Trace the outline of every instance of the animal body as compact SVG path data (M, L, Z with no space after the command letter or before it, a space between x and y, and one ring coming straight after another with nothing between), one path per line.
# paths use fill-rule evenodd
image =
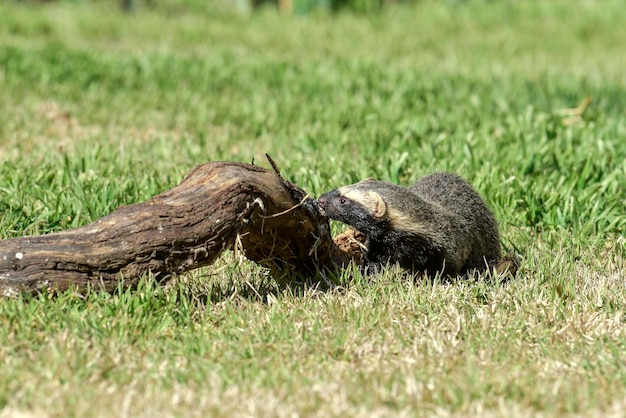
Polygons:
M456 276L472 269L483 270L500 259L500 245L498 227L496 220L482 199L469 183L455 174L442 172L429 175L421 179L408 188L381 181L370 179L338 188L319 197L318 204L327 217L343 222L367 235L365 261L374 268L390 263L397 263L403 268L416 272L425 272L431 277L440 272L445 275Z

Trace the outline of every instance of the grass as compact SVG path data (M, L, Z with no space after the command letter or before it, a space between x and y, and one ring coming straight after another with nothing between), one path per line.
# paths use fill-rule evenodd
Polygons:
M267 151L279 165L284 176L314 195L369 176L407 184L435 170L451 170L464 176L480 191L500 222L503 245L523 257L522 272L514 282L408 283L391 269L372 281L346 272L337 288L325 292L310 285L280 286L252 264L236 264L229 254L217 266L190 274L161 289L147 279L138 290L101 294L24 297L0 300L0 416L233 416L621 416L626 404L625 268L626 188L626 57L619 53L626 32L622 2L549 2L420 2L413 6L394 5L378 15L314 14L302 19L280 16L269 10L250 16L237 15L219 4L188 12L176 1L128 16L105 4L61 2L42 5L0 4L0 238L47 233L90 223L121 205L142 201L177 184L193 165L210 160L263 161ZM594 100L578 122L569 123L562 109L575 107L588 95Z

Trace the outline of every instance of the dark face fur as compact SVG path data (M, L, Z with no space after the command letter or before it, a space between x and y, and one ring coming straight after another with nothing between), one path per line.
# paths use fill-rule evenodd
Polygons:
M338 189L327 193L319 197L317 201L326 216L349 225L371 237L375 237L382 233L385 224L384 219L377 215L376 210L372 208L372 204L368 201L357 201L350 197L344 194Z

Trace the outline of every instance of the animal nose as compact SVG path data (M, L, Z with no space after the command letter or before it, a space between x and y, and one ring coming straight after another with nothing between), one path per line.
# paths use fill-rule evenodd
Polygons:
M318 198L318 203L321 205L325 205L327 201L325 198L321 197L322 198Z

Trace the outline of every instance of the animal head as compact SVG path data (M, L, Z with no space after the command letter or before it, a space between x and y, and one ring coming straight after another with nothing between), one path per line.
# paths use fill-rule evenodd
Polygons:
M327 217L343 222L369 235L380 235L390 223L400 215L397 210L389 205L390 199L400 200L391 196L400 193L407 194L406 189L396 185L371 179L367 179L355 184L344 186L320 196L318 200L319 207Z

